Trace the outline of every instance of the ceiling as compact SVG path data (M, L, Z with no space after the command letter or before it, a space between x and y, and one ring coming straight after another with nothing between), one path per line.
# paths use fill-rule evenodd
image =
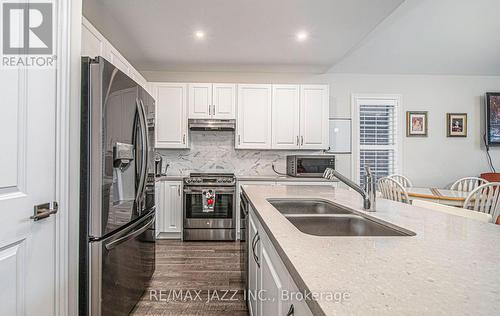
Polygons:
M324 72L340 60L401 4L402 0L216 0L84 0L83 13L138 70L193 71L265 71ZM298 42L295 34L300 31L305 31L310 35L305 42ZM199 41L193 34L198 30L203 30L206 37Z
M139 71L204 71L344 73L485 75L500 75L500 0L251 0L84 0L83 14L108 38ZM303 42L298 42L295 37L298 31L306 31L310 37ZM205 38L199 41L194 34L198 30L204 30Z
M348 55L331 68L330 72L342 73L387 74L435 74L458 75L500 75L500 0L406 0L394 13L384 21Z

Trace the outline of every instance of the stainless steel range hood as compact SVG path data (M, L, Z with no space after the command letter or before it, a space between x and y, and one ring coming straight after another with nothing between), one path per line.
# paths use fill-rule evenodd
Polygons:
M235 119L228 120L214 119L189 119L189 129L196 131L235 131Z

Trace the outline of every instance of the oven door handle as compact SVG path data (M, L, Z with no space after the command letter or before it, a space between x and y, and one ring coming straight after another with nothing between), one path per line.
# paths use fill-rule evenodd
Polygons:
M234 193L235 191L235 189L233 188L219 187L205 187L201 188L184 188L183 192L186 193L202 193L203 191L210 190L214 191L216 193L220 192L225 193Z

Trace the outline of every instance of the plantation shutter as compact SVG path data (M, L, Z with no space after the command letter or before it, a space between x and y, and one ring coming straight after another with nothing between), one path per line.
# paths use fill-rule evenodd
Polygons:
M359 142L359 155L360 179L361 185L364 185L365 165L369 165L374 173L377 180L397 172L397 133L397 104L395 100L375 100L364 100L359 103Z

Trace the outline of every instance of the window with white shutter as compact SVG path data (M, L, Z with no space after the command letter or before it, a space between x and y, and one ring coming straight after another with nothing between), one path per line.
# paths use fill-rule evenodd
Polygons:
M362 186L365 172L364 166L369 165L376 176L377 180L381 178L398 172L400 163L399 154L400 131L398 118L399 108L399 97L363 97L353 97L353 118L355 128L353 140L357 144L353 144L356 149L354 152L355 170L355 178Z

